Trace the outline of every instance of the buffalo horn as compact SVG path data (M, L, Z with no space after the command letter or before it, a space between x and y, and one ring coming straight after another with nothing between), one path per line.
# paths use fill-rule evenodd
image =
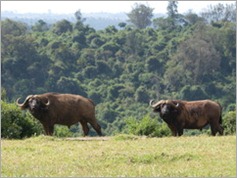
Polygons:
M23 103L21 105L19 102L20 98L19 97L16 101L16 104L21 107L23 107L26 103L33 95L31 95L27 96L27 97Z
M152 104L154 101L155 100L150 100L149 105L152 106Z
M47 97L47 103L46 101L45 105L48 106L50 105L50 101Z
M151 104L155 101L153 100L150 101L150 106L153 108L155 108L161 104L164 103L164 100L162 100L154 104Z
M180 104L177 102L171 102L172 105L176 108L178 108Z

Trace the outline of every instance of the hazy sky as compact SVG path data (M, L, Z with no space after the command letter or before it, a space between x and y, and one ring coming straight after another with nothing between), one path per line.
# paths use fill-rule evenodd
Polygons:
M126 12L126 13L131 11L134 4L136 3L148 5L149 7L154 8L154 13L167 13L166 7L167 8L168 1L1 1L1 11L11 11L20 13L31 12L39 13L43 13L51 11L53 13L74 13L80 9L82 14L84 13L97 12L108 12L113 13L122 12ZM187 12L188 10L192 9L192 11L197 13L206 8L211 4L214 5L220 3L224 4L229 3L235 3L235 1L178 1L178 12L181 13Z

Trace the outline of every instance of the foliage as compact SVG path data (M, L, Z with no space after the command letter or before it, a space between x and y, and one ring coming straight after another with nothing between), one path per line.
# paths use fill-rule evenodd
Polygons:
M152 13L154 9L144 5L145 4L138 4L136 3L131 12L127 14L129 18L129 22L130 22L136 27L140 29L145 28L150 25L151 25L151 18L153 17L153 13Z
M2 101L6 101L7 99L7 94L5 88L1 87L1 99Z
M13 139L11 138L18 139L23 138L30 137L34 135L38 135L42 133L42 128L40 124L28 113L24 113L14 104L10 104L3 101L1 101L1 137L4 138L8 138Z
M54 131L54 136L59 137L72 137L73 134L72 133L68 128L69 127L64 126L56 125Z
M168 4L167 9L167 13L170 18L175 18L176 14L177 16L178 10L177 11L178 6L177 3L178 5L178 1L169 1Z
M32 27L33 32L34 31L43 32L49 30L49 28L47 24L47 23L42 20L38 20L38 22L33 26Z
M234 4L228 4L224 5L220 3L216 5L215 6L209 5L208 9L207 9L201 13L202 16L210 21L212 21L214 23L220 21L236 21L236 8Z
M228 112L227 112L223 119L223 123L224 131L225 135L234 134L236 134L236 111L230 111Z
M220 102L223 108L226 108L232 103L236 102L236 26L234 18L212 18L212 23L207 16L201 16L192 12L185 14L178 14L178 2L169 2L167 17L152 18L152 8L137 4L131 12L139 9L148 13L141 16L144 25L135 28L122 22L119 30L114 26L109 26L102 30L97 31L84 23L80 10L75 13L76 23L63 19L53 24L46 24L42 19L31 27L24 23L8 19L2 20L1 71L2 86L6 91L5 95L3 91L3 99L9 102L15 101L19 97L25 97L30 94L35 94L47 92L58 92L79 94L94 100L96 104L96 115L106 135L112 135L123 131L125 125L125 118L141 119L153 111L147 106L150 99L183 99L187 100L212 99ZM233 6L224 6L223 12L231 12L237 7ZM209 9L208 13L214 16L215 12ZM229 111L224 109L223 116ZM80 130L77 125L75 131Z
M166 124L158 122L158 120L149 118L149 115L146 115L146 116L139 120L138 120L134 118L129 118L125 120L126 124L125 129L127 133L137 135L144 135L154 137L161 137L170 135L170 131Z

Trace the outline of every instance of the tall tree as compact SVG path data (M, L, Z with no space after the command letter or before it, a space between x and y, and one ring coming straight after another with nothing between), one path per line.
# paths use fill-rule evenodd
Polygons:
M63 19L65 20L62 20L60 21L55 24L54 24L53 28L53 32L57 34L57 35L61 35L61 34L66 32L69 31L71 32L72 30L72 26L71 22L68 22L70 21Z
M3 38L6 35L18 36L23 35L27 33L27 28L28 28L26 24L21 22L10 20L12 19L7 19L1 22L1 34Z
M210 22L214 22L223 21L223 22L227 21L236 22L236 6L233 2L233 4L228 4L224 5L219 3L219 4L212 6L211 4L208 8L202 12L201 11L201 16L208 20Z
M131 12L126 15L130 18L129 19L128 21L132 23L136 28L143 29L152 24L151 18L153 17L153 11L154 9L147 6L143 4L138 4L136 3Z
M74 13L76 14L74 14L77 21L75 25L75 29L80 30L78 31L83 31L84 29L84 24L83 24L86 19L87 18L83 18L80 10L79 10Z
M43 32L49 30L49 27L46 22L42 20L38 20L38 22L33 26L32 27L33 32L34 31Z
M83 18L82 19L82 15L80 10L76 11L74 15L75 15L76 20L79 21L83 22L87 19Z
M183 15L179 14L178 13L178 1L169 0L167 8L167 13L168 17L160 17L153 20L153 24L155 28L163 29L164 30L169 31L169 32L174 30L175 29L180 25L186 24L185 23L185 19L184 21Z
M173 19L177 17L178 11L178 1L174 1L172 0L168 2L167 11L168 17L172 18Z
M178 1L176 1L170 0L168 3L167 9L168 19L169 27L170 25L171 29L175 28L175 27L179 21L179 17L180 17L178 13Z

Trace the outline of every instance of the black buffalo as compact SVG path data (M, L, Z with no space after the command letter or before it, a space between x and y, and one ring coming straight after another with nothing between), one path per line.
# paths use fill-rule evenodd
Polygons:
M44 128L46 135L52 135L54 131L54 125L56 124L65 125L69 127L74 124L80 122L83 128L84 136L88 135L89 130L88 123L94 128L98 135L102 135L100 126L97 122L95 115L95 105L92 100L91 100L79 95L68 94L48 93L38 95L29 95L22 104L19 104L19 97L15 103L23 110L28 109L33 116L41 122Z
M214 137L218 131L223 136L223 127L221 126L222 122L222 109L219 103L209 100L192 101L188 102L189 101L175 100L162 100L153 104L153 100L151 100L150 105L153 109L153 111L159 113L161 118L165 121L172 132L172 136L181 136L183 133L183 129L201 129L209 124L211 127L211 132Z

